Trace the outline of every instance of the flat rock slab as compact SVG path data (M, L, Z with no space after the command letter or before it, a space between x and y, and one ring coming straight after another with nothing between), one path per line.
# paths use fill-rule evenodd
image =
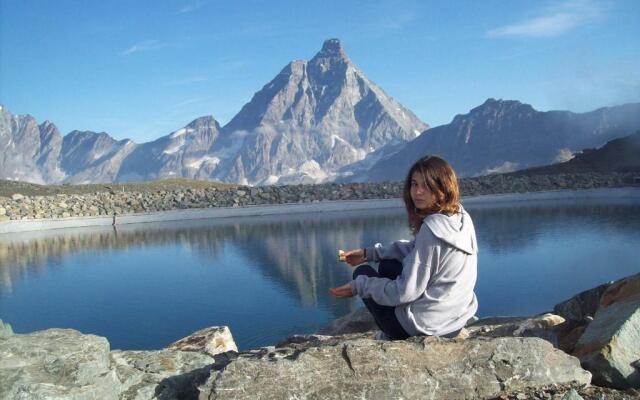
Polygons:
M92 335L85 335L72 329L51 329L27 334L14 334L0 339L0 399L27 399L104 400L117 399L120 386L114 371L110 369L109 344L105 338Z
M390 399L394 398L417 399L487 398L532 387L552 385L580 386L590 384L591 374L581 368L578 360L554 348L549 342L536 338L480 338L464 340L450 340L435 338L411 338L405 341L384 342L361 338L338 341L338 337L326 338L316 336L307 348L302 342L291 348L266 348L241 354L221 369L212 373L206 384L201 387L200 400L209 399Z

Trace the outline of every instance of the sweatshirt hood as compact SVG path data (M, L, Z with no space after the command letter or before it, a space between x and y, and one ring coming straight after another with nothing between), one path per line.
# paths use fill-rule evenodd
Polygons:
M470 216L460 204L460 212L449 216L442 214L433 214L426 217L424 222L434 235L443 241L456 248L468 254L474 254L478 251L474 227Z

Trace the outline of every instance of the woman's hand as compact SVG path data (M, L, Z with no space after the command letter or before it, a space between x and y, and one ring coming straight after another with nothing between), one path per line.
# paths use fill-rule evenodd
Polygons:
M366 260L364 252L364 249L360 248L361 249L350 250L344 253L345 257L345 260L348 264L352 266L356 266L365 262Z
M335 288L331 288L330 287L329 292L332 296L339 298L346 298L353 297L354 295L352 286L351 282L346 284Z

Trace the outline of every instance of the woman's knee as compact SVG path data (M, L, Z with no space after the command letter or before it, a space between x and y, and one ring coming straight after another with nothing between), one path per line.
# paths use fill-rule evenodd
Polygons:
M374 268L369 265L364 264L366 265L361 265L355 268L355 269L352 276L354 280L357 276L363 275L368 276L373 276L377 278L378 274Z
M390 279L394 279L401 274L403 267L402 263L400 261L392 259L386 259L380 261L378 268L378 272L381 277L385 277Z

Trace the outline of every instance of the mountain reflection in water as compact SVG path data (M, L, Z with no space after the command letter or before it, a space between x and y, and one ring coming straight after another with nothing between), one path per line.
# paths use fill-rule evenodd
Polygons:
M337 250L359 247L364 244L410 237L403 209L394 209L178 222L77 229L0 236L0 317L20 332L57 326L74 328L108 337L113 348L158 348L207 325L230 325L240 348L272 344L290 334L312 332L360 305L358 299L338 300L328 296L327 289L350 281L351 269L337 260ZM474 219L480 247L477 293L480 301L479 315L520 314L545 311L557 301L602 282L640 271L633 248L640 248L640 207L636 200L605 200L520 202L491 205L472 203L466 207Z

